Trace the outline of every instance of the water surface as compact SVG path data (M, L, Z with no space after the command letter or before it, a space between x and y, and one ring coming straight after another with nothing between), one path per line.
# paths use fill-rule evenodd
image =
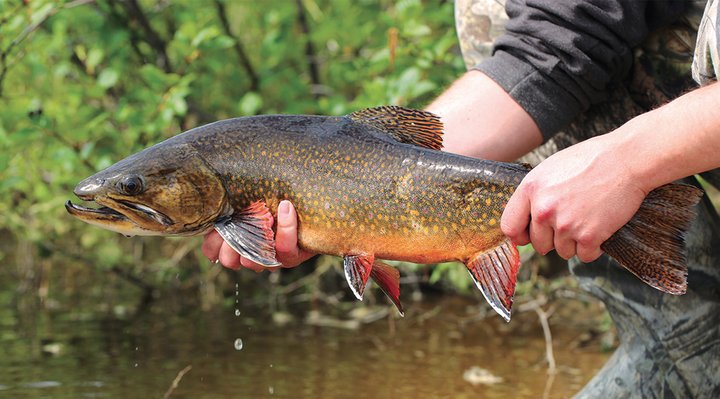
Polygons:
M405 304L409 310L405 318L385 317L354 329L308 325L303 320L307 312L294 316L294 321L282 326L274 324L268 315L254 315L240 304L237 309L220 308L209 312L194 311L181 314L167 314L171 306L152 306L149 312L124 320L106 316L79 316L62 312L42 312L31 323L4 317L0 338L0 397L17 398L161 398L166 394L173 398L440 398L541 398L546 389L547 377L544 336L535 311L516 313L508 325L498 317L477 318L479 304L474 298L446 298ZM557 305L566 310L550 318L558 373L549 391L549 398L571 397L602 365L608 356L594 340L586 344L588 326L571 318L580 305L570 301ZM462 376L472 367L480 367L503 381L490 385L473 385ZM341 323L342 327L352 327L353 322Z

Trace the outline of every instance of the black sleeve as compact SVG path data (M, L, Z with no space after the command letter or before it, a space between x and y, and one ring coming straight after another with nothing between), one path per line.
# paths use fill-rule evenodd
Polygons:
M684 1L600 0L507 0L506 9L509 19L505 34L496 41L492 56L476 67L501 85L535 120L546 140L566 126L580 113L603 99L609 86L623 79L630 71L633 58L633 48L641 43L650 31L667 24L682 15L686 5Z

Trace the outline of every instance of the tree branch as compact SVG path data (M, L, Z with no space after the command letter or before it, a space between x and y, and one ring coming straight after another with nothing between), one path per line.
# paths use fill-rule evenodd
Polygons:
M311 81L313 88L312 93L314 98L320 97L320 90L318 90L321 85L319 72L318 59L315 48L310 36L310 30L302 0L295 0L298 8L298 22L302 31L306 38L305 53L306 58Z
M56 7L47 12L47 14L35 22L29 25L14 39L10 43L7 48L0 50L0 98L3 94L3 86L4 80L9 69L8 57L15 47L19 46L28 36L36 30L51 17L61 10L73 8L95 2L95 0L76 0L67 3L60 7Z
M156 64L167 73L172 72L172 66L166 50L168 45L153 28L144 12L136 0L124 0L119 2L123 7L127 15L126 22L134 22L138 24L144 33L144 40L156 52ZM116 4L116 0L109 0L112 8L118 18L119 14L114 9L114 4ZM131 33L131 37L135 34L133 30L129 29ZM137 35L134 40L137 40ZM139 47L136 51L139 52Z
M220 0L214 0L216 7L218 16L223 27L225 34L234 40L234 48L245 71L249 77L250 81L250 90L252 91L259 92L260 84L259 76L253 67L251 62L245 51L239 38L232 33L228 20L224 3Z

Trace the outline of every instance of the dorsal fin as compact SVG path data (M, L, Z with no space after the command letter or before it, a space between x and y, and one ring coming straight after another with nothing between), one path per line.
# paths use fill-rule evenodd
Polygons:
M443 126L438 116L429 112L396 106L381 106L355 111L347 116L354 121L368 125L384 132L400 142L437 150L442 149Z

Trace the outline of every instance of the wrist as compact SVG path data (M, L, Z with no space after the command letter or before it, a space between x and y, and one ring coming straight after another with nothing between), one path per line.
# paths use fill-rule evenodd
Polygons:
M655 132L663 128L652 111L635 117L617 129L605 135L612 142L608 150L615 153L617 159L625 170L625 174L632 184L640 189L646 194L654 189L675 179L669 174L670 170L667 166L671 160L674 152L670 149L664 148L663 143L655 141L656 137L648 137L648 132Z

